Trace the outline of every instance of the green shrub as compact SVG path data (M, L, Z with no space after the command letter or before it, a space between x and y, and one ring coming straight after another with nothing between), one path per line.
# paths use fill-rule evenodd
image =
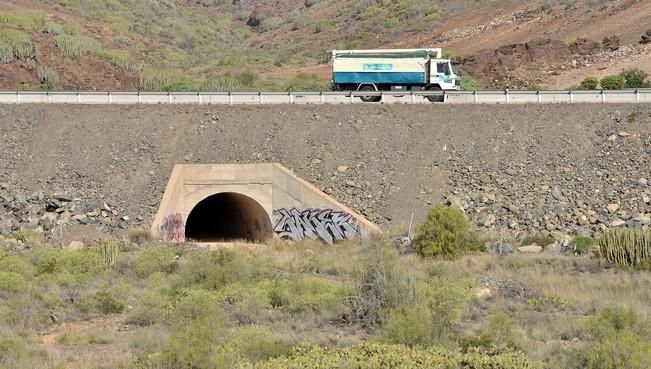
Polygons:
M189 287L197 287L212 290L218 290L227 285L235 283L251 284L260 281L266 273L266 268L241 254L226 250L218 250L220 251L202 253L194 255L188 264L184 266L180 273L180 282L182 286Z
M250 362L256 362L273 358L288 354L290 348L287 344L282 342L280 338L267 327L253 326L246 326L233 329L229 332L229 337L227 345L240 353Z
M186 368L190 369L211 368L216 366L222 358L219 354L219 347L226 337L225 323L226 319L226 314L217 302L213 294L206 291L187 291L186 295L178 302L172 317L172 330L164 354L171 366L175 368Z
M651 361L651 332L644 328L649 322L641 322L634 312L630 309L620 308L608 308L601 311L596 315L587 320L585 324L585 338L589 343L578 354L579 367L589 369L632 368L630 369L639 369L648 368Z
M417 346L427 346L431 344L433 335L432 331L433 327L431 323L432 318L431 311L425 306L420 304L413 306L403 306L389 311L385 322L379 330L379 335L384 342L405 345L410 347Z
M73 58L77 58L92 53L98 52L101 48L100 42L92 38L80 35L61 34L54 37L55 46L61 50L66 55Z
M648 73L638 68L633 68L624 70L619 74L625 79L625 88L646 88L651 87L651 82L647 81Z
M602 89L607 90L618 90L623 89L625 85L625 81L623 77L619 75L610 75L612 76L607 76L603 78L600 82Z
M292 25L292 30L298 30L302 29L311 25L315 21L308 15L304 14L300 14L291 21Z
M179 72L171 70L166 70L150 68L144 68L139 74L138 89L145 91L163 91L167 92L182 91L188 91L195 90L194 81L189 77Z
M29 36L25 33L20 31L9 29L0 29L0 45L4 45L5 54L7 47L11 47L14 58L21 60L32 59L38 57L38 49L32 42Z
M80 35L83 33L83 29L80 24L74 23L68 23L64 24L62 29L64 34L72 36Z
M487 369L529 369L540 368L540 364L530 361L523 353L512 351L494 353L472 352L464 355L460 355L438 349L421 347L413 348L402 345L371 344L366 343L355 346L333 349L304 345L297 347L290 355L259 362L253 367L257 369L299 369L352 368L374 369L395 368L423 369L440 368Z
M350 307L350 320L363 326L372 327L380 325L384 322L387 311L403 306L413 305L416 301L416 280L397 264L398 256L397 252L393 247L382 246L371 257L369 263L358 284L356 293L346 300Z
M534 234L536 235L532 235L528 236L521 241L522 246L523 245L533 245L533 244L544 247L548 245L553 244L555 241L554 237L550 235L538 234Z
M98 252L102 260L103 265L108 269L115 269L117 265L120 250L119 245L115 242L110 240L106 240L97 244L94 249L97 253Z
M114 50L104 49L97 52L97 55L109 61L113 65L127 72L136 72L140 71L145 68L144 64L137 62L127 51L119 50Z
M204 91L208 92L215 91L236 91L240 89L241 83L238 79L227 75L228 76L217 77L213 77L208 79L201 83L200 88L199 86L200 91Z
M13 272L19 274L25 278L29 278L34 275L35 269L31 263L29 263L27 259L16 254L5 251L0 248L0 271L7 272Z
M461 78L461 89L465 91L471 91L480 90L481 88L481 83L475 79L470 76L471 75L464 74Z
M576 237L571 241L570 246L572 246L575 252L580 255L586 254L595 243L595 240L590 237Z
M549 296L538 296L530 298L527 302L531 308L537 311L542 311L548 308L554 308L560 310L565 310L569 306L569 302L565 298L554 295Z
M265 281L261 283L268 291L269 300L272 307L292 313L307 312L320 312L326 315L330 315L335 318L343 313L344 307L343 303L344 297L348 295L349 289L344 285L339 284L316 278L303 277L299 279L284 281Z
M26 340L16 333L10 330L7 330L0 326L0 368L21 368L28 356L28 346Z
M598 87L599 82L598 78L593 76L587 76L580 84L580 88L584 90L594 90Z
M5 64L9 63L14 60L14 55L13 48L9 45L5 43L0 43L0 64Z
M643 230L636 228L614 228L602 234L598 240L602 257L609 261L622 266L631 266L645 268L651 267L651 230Z
M57 88L59 84L59 77L57 72L45 66L40 65L37 69L37 77L41 84L42 88L49 90L53 90Z
M430 257L435 256L454 259L466 253L481 250L481 246L469 222L461 210L457 208L448 208L438 205L430 209L424 223L417 228L413 243L414 248L422 255Z
M331 21L326 19L321 19L315 26L315 33L328 32L333 26Z
M82 298L80 301L80 309L85 312L89 312L94 311L98 312L102 314L118 314L123 312L125 308L124 304L115 299L110 292L106 291L101 291L90 297L86 298Z
M15 272L10 272L0 271L0 292L4 291L5 292L15 293L25 288L26 283L23 277L19 274Z
M275 16L271 16L273 17L264 18L260 23L259 29L263 32L268 32L277 29L281 27L285 24L285 22L282 17Z
M97 253L87 250L85 251L65 251L49 253L45 254L43 259L37 266L37 272L40 274L51 274L46 278L51 278L64 290L66 298L69 303L74 304L81 293L88 284L92 277L103 269L101 257Z
M304 73L300 73L293 78L293 79L289 81L285 88L285 91L323 91L327 89L323 82L319 78L316 74Z
M44 13L40 12L32 11L33 12L15 13L0 13L0 23L10 24L24 30L31 31L41 30L46 23L47 17Z
M142 278L147 278L154 272L172 273L176 267L176 254L174 250L168 246L164 245L154 245L142 250L137 253L133 268L137 277Z
M43 27L43 32L49 34L54 35L58 35L64 32L64 28L60 24L53 22L46 22L44 26Z

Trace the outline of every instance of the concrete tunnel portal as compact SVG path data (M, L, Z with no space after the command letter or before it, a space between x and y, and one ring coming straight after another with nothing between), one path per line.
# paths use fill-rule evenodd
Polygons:
M245 195L234 192L224 192L209 196L198 203L188 215L185 227L185 239L200 242L224 242L242 240L253 242L265 242L273 237L272 224L266 211L257 201Z

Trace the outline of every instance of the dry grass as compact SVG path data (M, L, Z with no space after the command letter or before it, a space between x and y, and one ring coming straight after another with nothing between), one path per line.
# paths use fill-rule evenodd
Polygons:
M568 300L574 305L585 310L594 310L613 305L625 305L633 308L644 317L651 316L651 272L605 268L599 260L594 259L544 255L512 255L504 257L488 255L478 255L447 263L454 270L472 275L487 275L495 279L520 281L533 290L547 296L559 296Z

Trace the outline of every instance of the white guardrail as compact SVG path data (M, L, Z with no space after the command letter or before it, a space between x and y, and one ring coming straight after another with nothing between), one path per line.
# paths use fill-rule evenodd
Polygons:
M381 103L389 104L398 103L414 104L429 103L426 96L443 95L446 104L507 104L530 103L651 103L651 89L631 89L629 90L592 90L570 91L459 91L436 92L426 91L402 92L335 92L331 91L315 92L128 92L18 91L0 91L0 104L32 103L37 104L333 104L362 103L359 96L381 96Z

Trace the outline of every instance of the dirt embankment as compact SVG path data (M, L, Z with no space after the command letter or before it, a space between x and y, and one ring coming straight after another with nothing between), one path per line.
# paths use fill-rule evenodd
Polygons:
M65 193L87 199L99 199L133 220L141 217L145 223L154 215L174 163L218 163L279 162L349 206L388 229L408 224L412 210L420 220L431 204L446 201L462 204L475 223L486 229L510 229L515 232L557 231L561 232L592 231L612 226L645 221L650 212L651 105L647 105L405 106L366 105L362 106L152 106L0 105L0 181L7 188L1 192L27 192ZM609 213L606 205L617 203L619 208Z

